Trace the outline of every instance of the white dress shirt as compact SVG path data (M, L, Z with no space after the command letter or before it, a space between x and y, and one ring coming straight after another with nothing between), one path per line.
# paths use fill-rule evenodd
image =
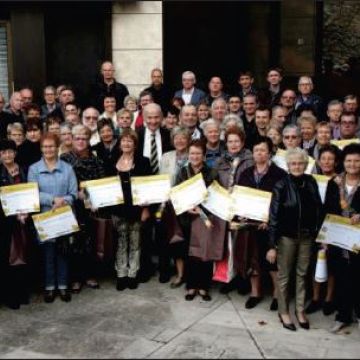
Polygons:
M145 128L144 143L143 156L146 157L150 159L151 149L151 141L152 137L151 136L151 131L147 128ZM161 138L160 129L157 129L155 133L155 139L157 148L158 160L159 165L161 160L162 154L162 142Z
M194 91L194 87L189 91L185 91L183 88L182 94L182 98L184 101L185 105L187 105L191 103L191 99Z

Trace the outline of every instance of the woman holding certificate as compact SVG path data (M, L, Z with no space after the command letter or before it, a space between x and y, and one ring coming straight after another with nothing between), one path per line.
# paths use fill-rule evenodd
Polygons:
M67 205L72 206L77 197L78 189L76 176L71 166L58 158L58 153L60 142L59 138L53 134L45 134L41 140L42 159L29 168L28 182L37 182L39 187L41 212L45 212L63 207ZM44 254L45 272L45 286L44 299L46 303L51 303L55 300L56 294L55 290L58 289L61 300L67 302L71 301L71 295L68 289L68 260L63 251L62 245L67 242L67 236L46 241L42 245Z
M286 158L289 174L275 184L270 207L269 225L270 249L267 253L266 258L273 265L277 258L278 266L278 294L279 316L284 328L295 331L296 327L292 321L289 312L289 292L290 276L294 267L296 274L296 299L295 303L296 309L295 314L301 327L308 330L310 326L304 312L305 294L305 280L309 267L315 239L323 218L322 204L316 180L311 176L304 173L308 163L308 156L306 150L296 148L287 150Z
M330 181L328 187L332 189L327 191L325 207L327 213L340 215L344 217L350 218L350 223L354 225L360 223L360 144L352 144L345 147L343 151L343 156L344 172ZM335 264L334 268L338 299L337 306L338 312L336 316L335 323L331 330L335 333L353 322L353 313L354 311L358 322L360 318L360 292L358 284L360 271L360 254L329 245L334 250Z
M71 152L62 155L60 159L71 165L75 172L79 186L78 198L75 202L76 216L81 229L79 233L75 235L76 246L73 246L69 260L71 281L72 283L71 288L74 293L78 293L81 289L83 282L89 287L94 289L99 288L99 284L95 279L98 265L96 261L95 250L95 238L93 235L93 221L91 217L91 211L85 208L84 203L85 195L84 190L80 190L80 183L85 181L101 179L105 177L105 173L103 163L91 151L90 146L91 130L83 125L76 125L72 130L73 144Z
M116 254L116 262L115 266L117 274L117 290L121 291L128 287L130 289L136 289L138 286L137 274L140 267L140 231L141 223L146 221L150 215L148 208L133 205L133 198L131 186L131 177L136 176L144 176L152 174L149 159L136 152L138 141L138 137L136 132L130 129L127 129L122 132L119 143L120 151L120 155L113 167L113 175L117 175L120 177L124 201L122 205L111 207L113 223L117 234L118 244L118 248Z
M247 309L253 308L262 300L261 289L261 276L264 272L269 271L273 284L273 300L270 309L277 310L278 306L276 293L277 275L277 268L276 264L271 264L266 261L266 253L268 249L268 240L267 222L259 223L256 229L255 227L247 241L243 241L238 244L244 254L241 258L244 259L244 267L247 275L250 271L251 290L251 294L245 305ZM254 141L253 148L253 156L255 165L248 168L240 175L238 185L257 189L269 192L271 192L275 184L286 175L286 172L271 162L271 157L273 146L272 141L267 137L260 136Z
M22 265L11 266L10 262L10 246L13 237L20 233L19 228L25 221L27 215L19 215L6 217L0 205L0 227L1 231L0 252L0 281L2 285L2 299L9 308L18 310L21 304L27 304L29 301L29 291L26 279L26 266ZM14 141L10 140L5 140L0 143L0 187L18 184L26 182L26 176L24 170L15 162L16 150L16 145Z
M219 229L218 220L215 216L212 216L200 205L179 216L179 221L181 222L184 236L190 239L189 254L186 272L186 285L187 291L185 297L187 301L193 300L198 292L204 301L210 301L211 298L208 292L210 287L213 269L213 261L223 259L224 239L218 236ZM189 150L189 163L180 170L175 183L179 184L187 180L200 173L202 174L206 187L210 186L213 181L217 179L217 172L206 165L205 160L206 147L202 140L194 140L190 143ZM220 226L225 223L221 222Z

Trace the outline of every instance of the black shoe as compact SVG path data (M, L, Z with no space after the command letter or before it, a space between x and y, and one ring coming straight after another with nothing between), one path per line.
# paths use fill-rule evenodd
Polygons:
M227 294L233 290L235 289L235 285L234 282L230 282L230 283L223 284L220 288L219 292L222 294Z
M169 282L171 277L170 276L168 273L161 273L159 277L159 282L162 283L167 283Z
M316 312L321 309L321 305L320 301L316 301L312 300L305 310L306 315L307 314L311 314Z
M194 300L195 296L196 298L197 293L195 292L192 294L189 293L185 295L185 299L186 301L190 301Z
M72 298L71 295L70 291L66 289L60 289L59 291L60 299L64 302L70 302Z
M326 316L333 314L335 311L336 310L334 302L330 301L324 301L323 306L323 314Z
M310 325L308 321L302 322L299 321L297 313L295 311L295 315L300 327L306 330L309 330L310 329Z
M44 298L44 302L47 303L53 303L56 297L55 291L53 290L45 290L43 298Z
M241 279L239 282L238 289L238 293L241 295L247 295L251 290L251 286L249 280L245 279Z
M210 295L206 292L207 293L203 294L199 293L199 294L201 297L203 301L211 301L212 299Z
M185 282L183 278L176 278L170 285L171 288L174 289L179 287L183 285L181 284L185 284L183 283Z
M296 331L297 330L295 325L292 323L288 323L288 324L283 322L282 318L280 314L278 314L280 321L285 329L292 331Z
M128 288L133 290L134 289L138 288L138 280L137 282L136 278L128 278Z
M128 285L128 278L126 277L120 277L122 278L117 278L117 282L116 287L117 291L122 291L126 289Z
M262 297L254 297L250 296L246 302L245 304L245 308L247 309L251 309L257 306L257 305L262 299Z
M277 311L278 309L278 302L277 298L273 298L273 299L270 306L270 310L273 311Z

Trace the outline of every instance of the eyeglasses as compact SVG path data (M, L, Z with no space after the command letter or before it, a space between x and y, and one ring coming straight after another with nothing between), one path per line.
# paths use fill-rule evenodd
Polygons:
M289 165L292 166L300 166L305 165L305 162L289 162Z
M285 139L296 139L299 137L295 135L286 135L282 137Z
M88 138L82 137L75 137L74 140L77 141L88 141Z

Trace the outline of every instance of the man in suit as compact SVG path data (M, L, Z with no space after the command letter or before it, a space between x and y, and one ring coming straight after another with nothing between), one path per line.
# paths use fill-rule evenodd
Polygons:
M144 121L146 126L138 130L138 147L137 151L145 157L149 158L152 171L154 175L158 174L161 158L164 153L173 149L171 142L170 134L168 130L161 127L163 116L160 105L154 103L150 103L144 107L143 112ZM159 282L164 283L170 281L170 258L168 252L168 248L165 243L165 232L162 223L156 220L156 215L159 205L154 205L150 207L151 217L144 224L142 231L142 237L141 262L139 278L139 282L147 282L154 272L154 265L151 260L151 256L153 252L154 243L157 245L159 257Z
M182 74L182 81L183 89L179 90L175 92L175 97L183 98L185 105L191 104L197 106L206 96L205 92L195 87L196 79L195 75L192 71L187 71Z

